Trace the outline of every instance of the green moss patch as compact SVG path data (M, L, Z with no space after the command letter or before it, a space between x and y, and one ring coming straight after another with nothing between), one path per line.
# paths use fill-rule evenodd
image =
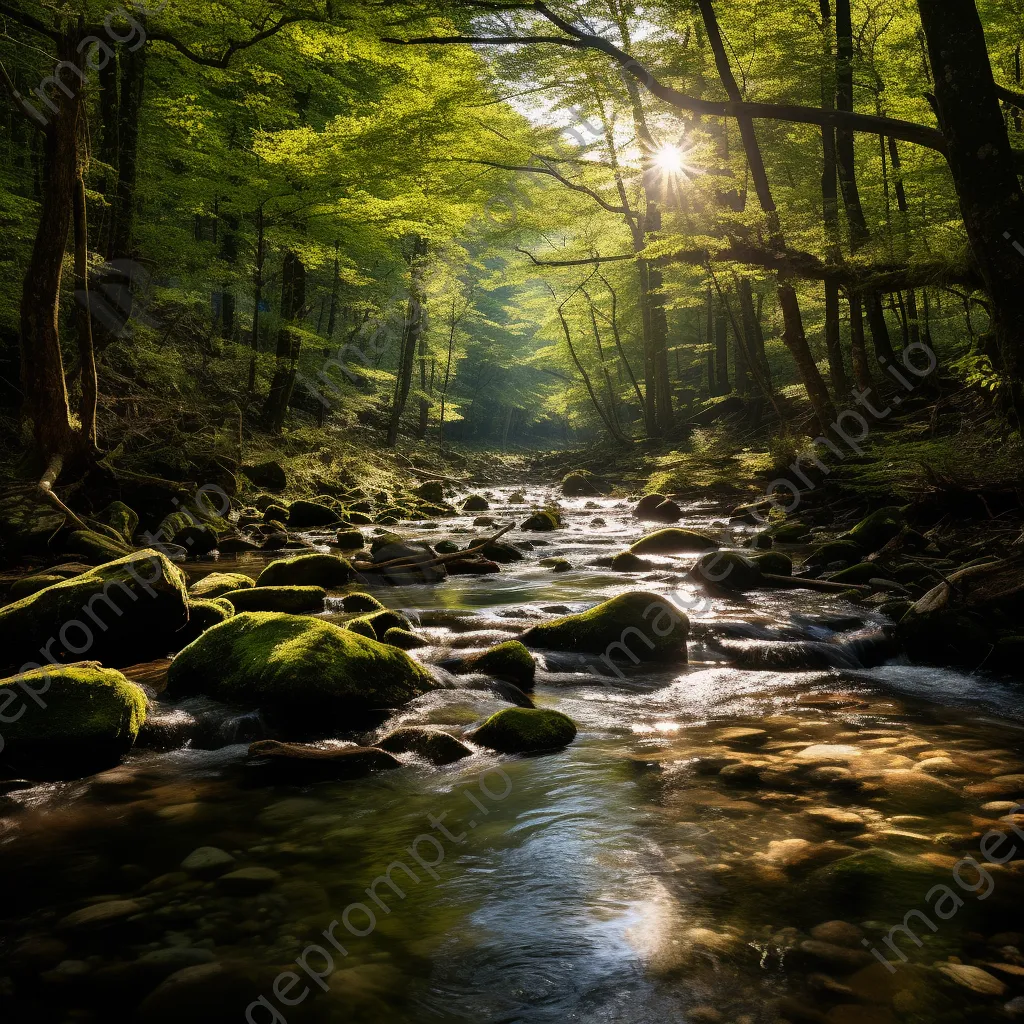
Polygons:
M222 701L271 709L284 719L315 729L318 716L334 725L397 706L437 686L430 673L403 652L318 618L272 613L242 613L213 628L179 653L169 668L168 691L176 695L204 694Z
M561 482L562 493L568 497L593 497L601 495L603 491L597 479L587 471L576 470L565 475Z
M0 769L5 775L47 780L78 778L116 765L131 748L146 717L147 701L144 691L119 672L91 661L37 670L0 680L0 708L6 716L3 728L4 745L0 753Z
M313 586L329 588L342 586L352 578L352 567L348 561L335 555L316 553L311 553L292 558L276 560L266 567L260 574L256 581L256 587Z
M239 573L212 573L188 587L188 594L191 599L209 599L223 596L233 591L252 588L256 582L249 576Z
M384 605L379 600L367 593L358 592L346 595L342 598L342 607L345 612L349 613L374 611L383 609Z
M630 549L634 554L662 554L695 553L718 549L719 545L717 541L697 532L678 528L667 528L643 537L632 545Z
M327 592L322 587L310 586L258 586L254 588L235 591L223 595L239 611L288 612L295 613L318 610L323 607Z
M557 711L542 709L509 708L501 711L492 716L467 737L475 743L503 753L516 753L537 752L562 748L573 741L577 731L575 723L567 716Z
M396 627L391 627L386 630L382 638L384 643L405 650L409 650L429 646L429 641L423 637L411 631Z
M457 673L479 672L513 683L521 689L527 691L533 688L536 668L534 660L524 644L516 640L510 640L497 645L485 651L459 659L453 670Z

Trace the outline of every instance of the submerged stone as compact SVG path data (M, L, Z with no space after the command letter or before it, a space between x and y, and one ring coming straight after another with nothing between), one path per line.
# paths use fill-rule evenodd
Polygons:
M497 645L485 651L460 658L445 663L445 667L457 674L476 672L481 673L516 684L519 688L525 691L533 688L536 669L534 659L522 642L511 640Z
M377 745L382 749L395 753L414 752L434 764L441 765L449 764L472 755L472 749L450 734L437 728L414 726L400 728L386 735Z
M202 694L229 703L270 708L289 720L316 728L319 719L334 724L371 712L397 706L438 686L428 671L403 652L318 618L272 613L242 613L209 630L175 657L168 672L168 692L179 696Z
M523 644L534 647L575 652L627 656L633 661L680 657L685 660L689 621L684 613L676 609L663 597L657 594L639 591L622 594L587 611L562 617L530 628L521 637Z
M352 567L348 561L335 555L316 553L311 553L287 559L276 560L266 567L258 577L256 583L257 587L277 586L318 586L326 589L342 586L352 578Z
M473 742L503 753L535 752L562 748L572 742L576 735L577 729L573 720L560 712L544 709L509 708L501 711L492 716L467 737Z
M0 772L8 776L47 780L79 778L112 767L130 750L146 717L147 699L144 691L115 669L105 668L94 662L81 662L73 665L35 669L0 681L0 709L3 713L3 745L0 749Z

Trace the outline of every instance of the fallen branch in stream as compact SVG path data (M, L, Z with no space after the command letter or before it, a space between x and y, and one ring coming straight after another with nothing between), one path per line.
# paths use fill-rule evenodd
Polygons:
M865 593L870 593L872 588L868 586L834 582L800 577L781 576L770 574L764 574L763 578L776 587L794 589L808 589L817 591L838 593L853 590Z
M414 555L408 555L382 563L364 562L353 562L353 568L361 572L374 572L382 570L392 570L401 568L418 569L430 568L456 560L470 558L514 528L517 523L513 522L506 526L496 534L467 549L442 555L438 555L428 559L420 559Z

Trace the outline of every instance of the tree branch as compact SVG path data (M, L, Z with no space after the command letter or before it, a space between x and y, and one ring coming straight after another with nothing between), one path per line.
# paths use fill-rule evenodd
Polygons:
M598 256L575 260L563 261L549 261L539 260L528 251L517 247L515 251L528 257L534 266L551 267L568 267L597 265L604 263L632 260L636 258L633 253L611 256Z
M232 57L237 53L253 46L275 35L289 25L307 21L323 21L322 16L310 14L284 16L269 27L257 33L248 39L231 42L220 57L211 57L198 53L176 37L167 32L152 31L147 34L150 41L164 42L171 46L192 62L202 66L216 68L227 68Z
M587 195L608 212L620 215L626 215L628 211L624 207L612 205L605 200L595 191L586 186L574 183L548 164L543 157L538 158L544 160L545 166L541 167L526 165L508 165L490 161L466 159L457 161L511 171L546 175L553 177L569 189Z
M5 2L0 2L0 14L10 18L22 26L47 37L55 42L59 42L63 35L56 29L45 25L42 21L30 14L15 9Z

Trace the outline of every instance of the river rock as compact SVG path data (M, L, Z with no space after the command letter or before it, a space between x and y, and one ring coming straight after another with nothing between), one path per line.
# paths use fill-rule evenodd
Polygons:
M389 770L401 767L401 762L387 751L374 747L348 746L332 746L322 747L297 743L285 743L274 740L260 740L250 745L247 769L251 774L273 783L284 782L303 784L309 782L360 778L377 771Z
M861 941L864 936L863 930L854 924L841 920L832 920L820 924L811 929L810 933L813 938L819 941L857 949L861 948Z
M258 586L253 588L231 591L223 596L239 611L260 612L279 612L296 613L317 611L323 608L327 592L320 586Z
M208 631L176 656L168 672L168 691L176 695L203 694L228 703L271 708L280 718L309 726L321 721L337 725L371 712L397 706L438 686L428 672L403 652L320 619L275 613L242 613Z
M561 524L561 519L556 511L549 509L535 511L527 520L520 524L520 529L531 531L540 531L542 532L556 530Z
M225 572L216 572L208 575L190 586L188 592L190 598L205 599L221 597L233 591L252 588L256 582L250 577L241 573Z
M184 968L170 975L143 1000L138 1009L138 1020L151 1024L219 1024L237 1018L241 1020L250 1004L272 990L273 974L261 979L246 965L215 962Z
M599 496L603 491L596 478L589 472L575 469L564 476L561 482L562 493L567 497L592 497Z
M576 724L567 716L557 711L542 709L509 708L499 712L489 718L467 737L474 743L505 753L536 752L561 748L572 742L576 735Z
M572 652L627 656L634 661L673 658L685 660L689 621L686 615L667 602L661 595L639 591L622 594L587 611L562 617L530 628L522 634L521 640L526 646Z
M367 593L354 593L346 595L342 598L342 607L345 613L363 613L381 610L385 607L378 599Z
M466 498L462 505L462 513L470 513L486 511L490 508L490 504L483 496L476 494L472 494Z
M135 900L109 900L91 905L67 915L57 922L57 931L74 933L99 931L123 925L128 919L143 912L145 905Z
M335 509L320 502L300 499L292 502L289 507L289 525L294 529L331 526L337 523L341 517Z
M287 475L281 464L276 461L269 461L258 464L242 465L242 472L255 486L274 490L283 490L287 485Z
M702 552L719 549L717 541L694 531L674 528L657 531L642 538L631 546L630 551L635 555L654 554L670 554Z
M762 572L758 565L751 559L737 552L725 551L715 551L703 555L689 573L690 580L697 584L714 586L727 590L742 592L758 588L764 584Z
M352 566L348 561L335 555L316 553L311 553L287 559L276 560L266 567L260 574L256 582L256 587L315 586L327 589L339 587L349 582L352 577Z
M954 963L939 963L935 965L938 972L958 986L980 996L995 997L1002 996L1006 991L1006 985L1001 981L981 968L964 964Z
M27 664L36 666L48 659L40 650L45 648L56 660L87 656L115 668L165 656L173 645L172 636L188 622L188 603L185 576L165 556L149 549L128 555L51 586L0 609L0 666L16 670Z
M265 891L274 887L282 878L280 873L270 868L258 866L248 866L227 873L220 876L217 881L218 886L230 895L248 896Z
M405 650L410 650L429 646L430 641L412 631L399 627L392 626L385 631L382 638L383 643Z
M908 769L884 770L880 775L870 777L881 789L889 806L908 813L928 813L959 808L963 802L961 791L926 773Z
M481 673L513 683L525 692L533 689L536 667L533 658L522 642L511 639L485 651L444 662L443 667L456 674Z
M0 774L43 780L80 778L116 765L131 748L146 717L147 699L144 691L118 671L100 666L97 662L84 662L38 669L0 680L0 713L4 713L3 743L0 747Z
M906 522L901 510L897 507L885 507L874 511L840 538L854 543L865 553L874 552L883 546L900 532Z
M204 846L192 851L181 863L181 870L202 878L214 878L234 868L236 864L235 858L224 850L210 846Z
M376 746L393 753L415 752L435 765L446 765L472 755L473 751L467 746L455 737L441 729L421 726L406 726L398 729L386 735Z

